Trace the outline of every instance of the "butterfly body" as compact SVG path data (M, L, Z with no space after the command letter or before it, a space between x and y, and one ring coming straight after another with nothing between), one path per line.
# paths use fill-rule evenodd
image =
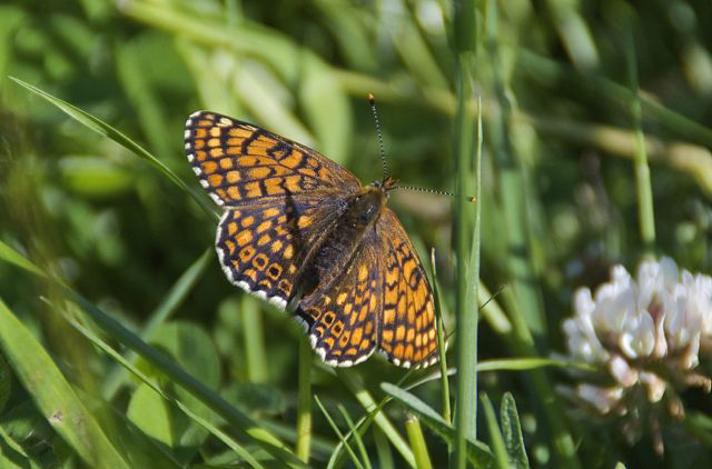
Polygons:
M395 181L390 178L364 186L348 171L315 151L255 126L210 112L200 111L190 116L186 124L185 145L188 158L203 187L224 211L217 228L216 247L221 265L231 283L284 309L290 304L294 306L295 319L306 328L311 345L323 361L332 366L349 366L362 362L377 350L398 366L426 366L437 361L436 327L432 294L421 264L398 218L386 205L389 191L395 187Z
M300 284L304 286L304 294L312 293L316 285L328 286L339 278L347 269L358 252L365 236L375 236L374 230L376 222L386 204L387 194L383 189L369 186L362 192L345 201L345 208L335 221L331 230L325 234L323 242L315 251L313 258L307 260L305 269Z

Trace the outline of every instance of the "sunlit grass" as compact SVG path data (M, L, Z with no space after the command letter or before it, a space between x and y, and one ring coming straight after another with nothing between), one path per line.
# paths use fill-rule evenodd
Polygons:
M556 388L592 366L562 360L561 321L571 314L571 292L581 284L594 288L614 261L634 265L641 256L663 252L693 271L709 271L712 176L710 9L705 2L654 2L637 12L618 2L441 2L426 0L280 2L280 9L258 2L146 2L11 2L0 6L0 330L0 431L0 467L408 467L614 467L619 461L656 467L700 467L712 453L712 432L704 396L683 395L689 419L665 428L667 456L658 458L645 438L632 447L604 422L572 412ZM182 131L187 114L205 108L248 120L316 148L367 181L379 176L376 139L365 96L378 95L390 167L404 184L457 192L453 201L429 194L395 193L390 202L422 253L437 252L430 271L449 348L441 366L409 373L375 357L357 368L333 370L320 364L291 320L263 303L240 294L223 279L212 248L217 209L201 191L183 156Z

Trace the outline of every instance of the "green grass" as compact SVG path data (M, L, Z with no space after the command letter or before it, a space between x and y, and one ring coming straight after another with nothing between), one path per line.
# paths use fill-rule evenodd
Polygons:
M630 446L612 422L576 412L556 389L591 367L562 360L561 321L572 314L571 295L578 286L597 286L615 262L633 268L644 256L670 254L682 268L709 273L712 269L709 231L712 218L712 8L706 1L600 2L523 2L419 0L242 2L237 0L32 2L9 0L0 9L0 467L195 467L529 468L698 467L712 456L712 428L707 395L680 394L689 418L680 423L663 421L666 456L655 456L649 436ZM182 139L184 119L195 109L209 109L255 123L316 148L367 182L381 177L375 131L366 96L376 94L391 171L403 184L457 193L453 199L423 192L396 192L389 202L422 252L444 326L439 341L450 343L442 364L416 373L398 369L375 357L357 368L333 370L318 362L294 322L266 304L237 291L223 277L212 248L217 209L203 193L183 155Z

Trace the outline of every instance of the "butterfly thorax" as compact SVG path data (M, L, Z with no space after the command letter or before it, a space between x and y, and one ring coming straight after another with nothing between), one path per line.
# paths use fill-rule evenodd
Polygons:
M329 285L347 271L361 244L363 239L374 226L386 204L387 198L387 192L379 185L371 185L345 201L345 205L341 214L322 238L322 243L315 251L305 266L302 280L303 292L307 295L313 291L316 285L325 286Z

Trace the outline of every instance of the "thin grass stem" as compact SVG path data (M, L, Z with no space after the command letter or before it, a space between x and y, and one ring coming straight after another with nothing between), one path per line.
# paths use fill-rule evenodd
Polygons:
M262 312L259 307L257 302L254 298L244 294L241 301L241 318L243 325L244 345L245 347L244 352L246 360L247 374L249 381L255 383L265 383L268 379L267 371L268 369L262 321Z
M363 465L336 424L331 416L321 402L319 398L315 394L314 399L317 405L331 427L334 432L342 443L346 449L352 460L357 469L365 469Z
M299 343L298 400L296 428L297 433L296 450L297 457L306 463L309 461L310 455L312 424L311 401L312 400L311 379L312 351L306 339L301 339Z
M415 456L417 469L432 469L432 464L430 456L424 436L418 419L415 415L409 413L405 421L406 432L408 436L411 447Z
M443 319L442 303L441 298L439 283L437 279L437 273L435 259L435 250L431 249L431 271L433 291L438 324L437 331L437 336L439 355L440 378L441 412L444 420L452 424L452 418L450 398L450 391L449 380L447 372L447 362L446 353L447 343L445 327Z
M486 394L482 393L480 397L490 437L490 448L492 449L497 469L509 469L510 467L509 460L503 436L498 424L495 411L492 403Z
M472 73L474 56L476 51L477 12L474 0L454 2L454 43L456 60L455 75L457 106L455 121L454 148L456 188L456 195L454 207L456 270L456 360L458 372L456 383L457 388L455 418L456 435L454 443L454 468L465 469L467 462L467 440L476 441L477 391L476 361L477 357L477 303L472 301L474 290L473 281L478 275L479 254L470 255L474 230L472 205L466 198L471 194L472 170L475 147L474 135L475 121L471 106L474 94Z
M656 235L655 228L654 209L652 191L651 178L644 133L642 127L642 106L640 101L636 54L634 37L632 30L633 26L631 23L626 32L626 58L629 83L632 93L630 101L630 112L632 117L636 144L635 161L634 163L638 204L638 218L641 238L645 247L649 252L653 247Z
M341 404L338 404L338 409L350 429L349 433L346 437L352 436L355 441L363 462L365 469L372 469L372 466L370 462L366 448L361 435L345 407Z

